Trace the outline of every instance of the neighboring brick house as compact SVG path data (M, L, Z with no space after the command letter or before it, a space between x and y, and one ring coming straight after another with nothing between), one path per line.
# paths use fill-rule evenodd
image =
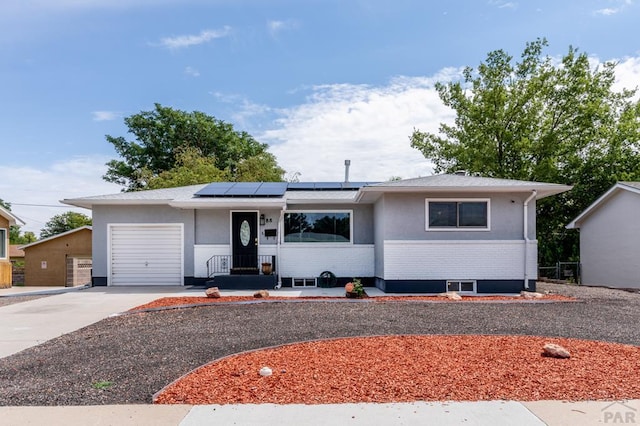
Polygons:
M87 284L91 281L92 231L91 226L84 226L44 239L20 247L25 251L25 286L71 286Z
M10 245L9 240L9 232L10 226L18 225L19 224L24 225L24 222L9 211L0 206L0 288L7 288L12 286L12 265L10 260L9 249Z

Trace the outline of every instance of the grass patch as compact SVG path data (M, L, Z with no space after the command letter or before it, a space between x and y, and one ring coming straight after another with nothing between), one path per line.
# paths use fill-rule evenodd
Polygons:
M114 383L110 381L98 381L91 384L92 388L100 390L105 390L109 388L114 385Z

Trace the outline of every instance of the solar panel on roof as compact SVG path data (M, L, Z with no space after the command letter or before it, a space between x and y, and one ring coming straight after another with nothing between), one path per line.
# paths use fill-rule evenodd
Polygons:
M263 182L216 182L208 185L194 194L197 196L204 197L276 197L283 196L287 190L321 191L332 190L356 190L371 183L368 182Z
M281 196L285 193L287 186L287 182L237 182L221 182L209 184L194 195L204 197L272 197Z
M341 182L316 182L315 185L315 190L340 190L341 188Z
M261 183L255 182L238 182L233 185L225 194L227 196L249 196L254 195Z
M286 192L287 186L287 182L265 182L260 185L256 191L254 195L257 196L282 196Z
M288 189L291 190L312 190L316 187L314 182L290 182L292 183L288 183Z
M223 196L229 188L235 184L232 182L216 182L209 184L199 191L194 194L197 196Z

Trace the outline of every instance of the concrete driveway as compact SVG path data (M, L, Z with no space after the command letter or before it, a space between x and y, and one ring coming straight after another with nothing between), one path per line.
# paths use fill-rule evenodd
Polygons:
M0 358L5 357L99 321L109 316L162 297L179 295L203 296L203 290L190 290L184 287L145 287L120 288L116 287L96 287L73 291L0 307ZM29 292L21 292L21 296L33 294Z

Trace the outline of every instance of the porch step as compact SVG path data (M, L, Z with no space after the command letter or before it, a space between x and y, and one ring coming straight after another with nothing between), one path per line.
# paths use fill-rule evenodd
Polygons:
M273 289L277 283L277 275L220 275L222 276L217 276L213 279L206 282L206 288L217 287L222 290L248 290Z

